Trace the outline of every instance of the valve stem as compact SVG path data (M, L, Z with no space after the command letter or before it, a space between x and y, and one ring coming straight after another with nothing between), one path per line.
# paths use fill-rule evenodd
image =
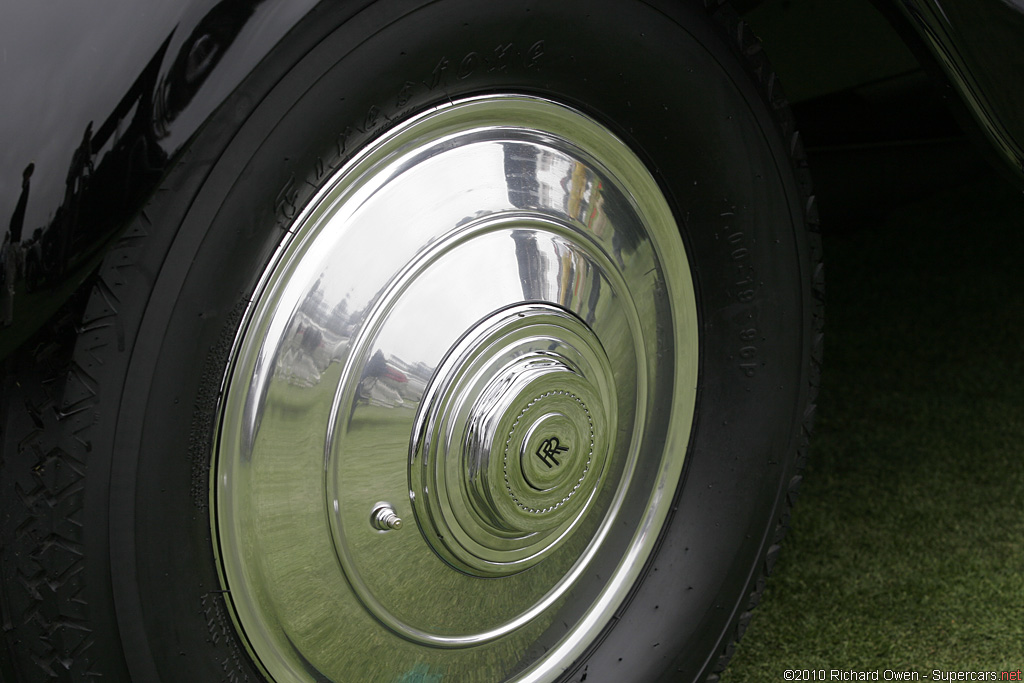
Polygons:
M390 504L385 503L381 503L374 508L371 514L371 523L373 527L381 531L398 530L402 527L402 520L398 516Z

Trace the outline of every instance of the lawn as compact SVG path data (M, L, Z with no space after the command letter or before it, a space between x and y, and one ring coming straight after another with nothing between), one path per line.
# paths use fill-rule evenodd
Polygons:
M879 219L826 235L828 294L825 367L814 447L790 532L761 606L722 681L728 683L783 681L787 669L878 671L918 671L923 681L935 671L1017 671L1024 663L1024 199L1000 179L987 176L928 199L907 204Z

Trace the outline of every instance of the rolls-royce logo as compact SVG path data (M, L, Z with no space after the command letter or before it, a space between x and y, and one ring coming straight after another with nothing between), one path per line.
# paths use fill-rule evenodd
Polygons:
M535 454L550 468L560 465L559 461L555 456L559 453L568 451L568 447L560 446L559 441L557 437L552 437L543 441Z

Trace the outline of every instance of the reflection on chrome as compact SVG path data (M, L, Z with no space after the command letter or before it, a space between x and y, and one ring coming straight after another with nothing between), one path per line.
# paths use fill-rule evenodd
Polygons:
M696 321L688 267L672 214L652 177L627 147L599 124L571 109L530 97L494 96L468 100L428 112L388 132L338 173L296 220L293 236L268 267L237 341L217 448L216 531L233 610L254 652L271 676L281 680L337 679L347 672L343 642L386 653L368 679L395 680L417 663L462 679L467 671L491 671L495 679L550 680L593 638L618 606L650 551L682 466L696 388ZM402 533L385 533L371 515L382 503L403 525Z
M566 226L553 221L572 221L574 229L584 228L595 241L605 243L620 269L626 268L622 258L623 235L618 235L610 225L601 179L581 162L539 145L522 142L497 142L477 148L474 155L459 160L468 176L493 176L493 152L500 152L507 203L501 202L485 211L480 209L452 223L456 229L501 221L504 234L511 238L522 301L554 301L593 322L601 293L603 274L582 249L564 236ZM340 273L341 267L325 258L310 289L305 293L277 350L275 377L299 386L315 385L331 362L344 362L351 339L358 333L367 312L384 292L361 287L362 299L355 299L349 279L368 280L357 273ZM406 401L418 401L434 368L421 359L407 360L378 348L362 370L357 398L365 404L392 407ZM458 291L460 297L472 298L480 289L493 287L504 275L490 268L498 254L473 253L483 260L477 265L449 266L478 272L478 282L465 277L458 278L468 289ZM429 185L421 189L420 208L445 208L445 215L457 214L448 207L438 207L438 196ZM516 209L530 211L529 218L552 217L551 225L518 226L516 216L528 216ZM404 368L416 368L412 385L404 375ZM468 256L445 254L445 258L465 261ZM421 318L428 327L429 303ZM381 206L376 213L387 215L391 212ZM354 299L358 310L348 311ZM372 223L373 216L366 216L362 222ZM392 372L385 372L382 364L389 364ZM619 196L620 205L629 200Z

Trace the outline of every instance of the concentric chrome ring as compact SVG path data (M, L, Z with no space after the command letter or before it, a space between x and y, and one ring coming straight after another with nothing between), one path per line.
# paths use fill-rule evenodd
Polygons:
M609 434L615 431L614 379L611 366L595 335L578 318L550 304L523 304L499 311L464 336L438 368L419 408L410 469L414 508L426 541L454 567L478 576L500 576L522 571L557 549L585 516L609 464Z
M689 437L696 391L697 335L693 287L677 226L657 183L632 151L608 129L575 109L533 97L502 95L461 100L418 115L384 133L335 174L296 219L289 238L266 269L239 331L225 385L215 463L213 525L229 606L253 657L273 681L346 680L398 680L412 671L459 680L553 680L599 635L638 577L669 511Z

